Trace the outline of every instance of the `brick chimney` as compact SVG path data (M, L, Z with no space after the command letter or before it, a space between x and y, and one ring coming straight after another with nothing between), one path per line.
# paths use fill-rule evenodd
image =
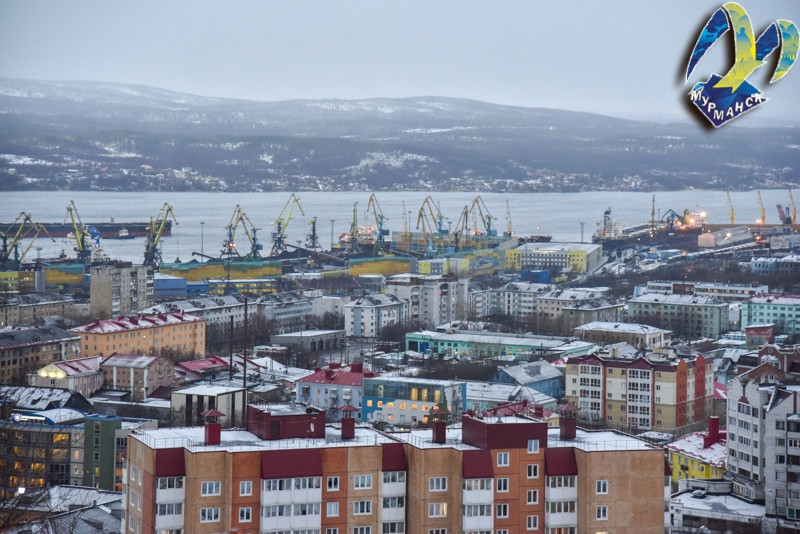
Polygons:
M219 445L221 440L221 424L214 422L208 422L204 424L205 434L205 439L204 441L206 445Z
M704 438L703 443L703 447L707 448L718 442L720 438L719 425L719 416L710 416L708 424L708 430Z
M560 430L560 439L565 440L572 439L576 439L576 428L577 420L574 418L561 416L559 420Z

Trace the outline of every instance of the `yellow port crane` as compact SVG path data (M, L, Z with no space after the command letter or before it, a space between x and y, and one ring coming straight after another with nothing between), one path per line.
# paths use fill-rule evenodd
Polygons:
M372 212L376 225L377 233L373 249L373 256L382 254L385 250L385 236L389 234L388 229L384 228L384 221L389 221L388 217L385 217L380 207L378 200L374 193L370 195L366 211L368 213Z
M77 253L78 260L85 265L91 264L91 236L89 231L83 224L74 201L71 199L67 207L67 213L65 216L64 223L70 218L73 228L73 235L76 242L75 252Z
M792 191L790 188L788 191L791 210L791 220L792 224L797 224L797 210L794 199L793 198Z
M0 240L2 240L2 248L0 248L0 270L18 269L37 238L42 232L53 241L55 241L44 226L37 222L33 221L29 212L21 212L10 226L4 232L0 232ZM19 248L23 239L31 239L28 245L20 255ZM11 234L16 225L16 231Z
M727 202L729 207L730 213L730 224L734 226L734 209L731 198L730 191L726 191L727 197Z
M257 232L262 229L255 227L241 207L237 204L232 215L230 223L225 227L227 234L223 242L222 257L227 256L229 260L231 256L240 257L235 244L235 236L237 227L241 226L250 243L251 247L249 255L249 259L261 259L261 251L264 247L259 243Z
M496 231L492 226L492 221L496 219L489 211L482 198L478 194L472 202L469 209L473 219L473 235L480 235L482 234L488 237L497 235ZM485 229L483 233L478 231L478 218Z
M765 220L766 214L765 209L760 191L757 192L758 196L758 201L760 209L760 218L759 223L761 224L765 224Z
M157 270L162 262L161 252L158 247L168 218L171 218L176 226L178 222L171 205L165 202L158 214L155 218L151 218L148 228L148 232L143 265L150 266Z
M275 256L287 250L286 237L286 232L292 216L295 206L299 209L302 215L305 216L305 214L300 203L300 198L293 192L284 206L277 219L271 223L271 226L276 226L276 230L272 234L273 244L269 256Z
M427 196L424 200L418 212L416 227L418 230L421 226L424 235L427 241L427 254L432 255L436 254L441 243L441 238L447 235L448 231L444 229L444 221L448 220L441 212L439 206L435 204L431 197Z

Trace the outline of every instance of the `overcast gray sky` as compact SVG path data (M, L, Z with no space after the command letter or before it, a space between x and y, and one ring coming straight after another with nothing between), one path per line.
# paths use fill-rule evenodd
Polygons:
M268 101L292 99L440 96L462 97L503 104L590 111L619 116L688 118L682 102L689 87L681 77L698 31L722 1L684 0L653 2L646 0L585 1L569 0L403 0L170 1L0 0L0 77L63 80L91 80L143 84L190 93ZM800 66L777 83L768 87L765 72L749 79L771 100L756 112L763 117L800 119ZM784 18L800 23L800 1L742 0L759 34L773 19ZM692 83L725 67L722 44L698 65Z

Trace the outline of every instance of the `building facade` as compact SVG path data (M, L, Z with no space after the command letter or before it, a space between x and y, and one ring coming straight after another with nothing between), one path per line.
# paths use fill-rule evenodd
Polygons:
M562 271L568 271L578 273L583 273L593 270L602 259L602 246L597 244L541 242L535 243L526 243L515 249L505 250L505 269L516 271L533 271L537 270Z
M658 347L669 346L671 339L671 331L650 326L632 323L623 323L596 321L576 327L572 333L581 339L605 345L624 342L641 350L645 350Z
M646 293L628 301L628 321L647 324L671 330L674 334L694 338L717 338L730 330L729 304L709 297L691 295Z
M106 319L116 316L136 313L152 305L153 287L153 268L141 265L134 265L129 262L118 262L114 264L106 264L92 267L90 271L90 315L95 318Z
M344 305L345 330L348 336L368 340L375 340L379 338L384 327L396 324L406 324L405 314L408 303L392 294L371 294L351 300Z
M329 421L340 421L344 415L352 417L358 421L362 420L361 415L363 388L363 379L378 376L373 371L365 370L362 363L356 363L346 366L331 362L327 368L317 368L312 374L297 380L297 401L325 411ZM357 409L346 414L340 410L345 406L350 406Z
M106 388L130 393L130 400L137 402L146 399L153 391L163 386L170 386L174 384L174 365L171 360L164 357L132 354L115 354L103 358L101 365Z
M154 354L164 349L176 351L186 354L204 354L206 329L205 320L179 312L133 316L96 321L68 330L79 337L83 355L108 355L120 352L132 354Z
M75 334L56 327L7 327L0 330L0 383L20 385L26 383L26 375L52 362L75 358L80 355L80 338Z
M435 408L444 409L458 418L465 407L466 395L466 383L462 381L427 379L408 377L372 377L363 379L362 415L363 421L385 421L395 425L416 427L420 424L426 424L432 421L431 414Z
M755 296L741 303L741 324L743 329L748 326L753 325L774 324L776 334L800 335L800 295L774 294Z
M456 320L465 319L468 301L467 292L467 280L450 276L436 275L421 275L402 274L389 277L386 283L386 293L393 295L401 301L406 302L405 319L412 324L421 324L429 328Z

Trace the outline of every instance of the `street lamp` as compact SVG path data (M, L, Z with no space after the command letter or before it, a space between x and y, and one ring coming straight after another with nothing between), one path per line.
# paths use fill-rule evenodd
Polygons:
M204 227L205 223L206 222L202 221L200 222L201 226L201 261L205 261L204 252Z

